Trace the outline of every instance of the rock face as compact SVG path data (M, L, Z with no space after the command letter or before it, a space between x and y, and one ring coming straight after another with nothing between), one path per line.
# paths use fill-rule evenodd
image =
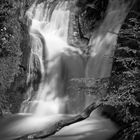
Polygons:
M140 12L140 10L137 6L139 2L137 1L135 5L134 5L129 13L126 18L123 24L119 33L118 39L117 43L118 42L114 57L114 61L112 71L111 83L110 88L110 92L114 92L115 89L117 95L118 94L123 94L120 92L127 93L124 96L125 101L127 100L127 96L132 95L136 96L136 101L140 102L140 98L139 94L140 88L139 90L140 81L139 83L140 73L140 56L140 48L139 43L140 39L139 32L139 27L140 23L139 21L140 17L138 13ZM124 107L118 107L116 113L114 109L115 108L107 107L104 110L107 114L108 115L112 117L116 122L122 125L122 124L130 122L132 118L132 115L135 119L135 117L140 115L140 111L138 107L131 105L127 106L130 112L129 116L125 111L126 111L125 105L123 103ZM127 134L122 134L120 135L124 136ZM116 137L117 140L120 138ZM117 100L116 103L117 105ZM115 139L114 137L113 140Z
M1 33L0 35L1 39L0 43L1 48L0 53L0 83L0 103L1 101L0 108L3 113L9 112L17 112L19 105L20 107L21 99L21 94L24 89L25 91L25 84L27 73L28 63L28 59L30 52L30 48L29 44L30 42L28 32L28 25L26 22L26 18L24 14L26 10L29 6L30 1L24 1L26 0L18 1L13 0L11 1L6 0L1 2L0 7L0 20L2 24L1 25Z
M20 57L20 64L18 66L19 75L15 75L14 80L11 85L9 89L8 88L7 93L9 97L10 111L13 113L15 113L19 111L20 105L23 100L23 96L27 89L28 89L28 85L26 83L28 70L28 66L30 53L31 46L30 42L30 38L28 30L28 26L30 23L30 21L28 21L25 15L25 14L27 10L32 4L35 1L31 0L27 1L28 0L23 0L19 2L19 4L19 6L15 12L17 13L17 19L16 17L17 22L19 25L19 31L20 29L19 35L21 38L19 44L22 54ZM18 3L14 2L17 4L18 4ZM13 30L15 30L14 28Z

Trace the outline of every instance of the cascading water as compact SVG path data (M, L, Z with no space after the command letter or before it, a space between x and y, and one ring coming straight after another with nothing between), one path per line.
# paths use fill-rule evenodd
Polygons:
M68 94L67 96L63 95L65 91L64 91L66 87L63 85L67 86L66 80L61 79L65 76L61 71L62 67L61 60L62 58L67 56L66 60L68 58L70 54L70 53L74 53L72 55L78 51L78 48L77 50L72 47L68 45L67 40L68 40L68 36L69 18L70 12L68 9L68 2L60 1L62 2L58 2L53 12L50 12L51 9L48 8L49 4L48 5L44 3L38 5L37 6L35 2L29 11L28 11L27 15L31 18L30 35L32 40L31 44L32 44L30 60L29 65L29 69L28 82L32 79L34 75L33 74L36 68L40 72L41 77L41 81L38 88L36 92L35 91L33 85L33 83L27 93L28 99L32 96L34 96L31 101L28 101L28 100L24 102L21 108L21 112L32 113L39 114L39 115L43 114L62 113L65 111L66 105L66 101L68 101ZM37 62L39 68L37 68L36 64ZM69 61L68 59L68 63L72 63ZM34 94L36 95L31 95Z
M112 66L113 57L117 40L118 34L121 26L127 14L130 7L129 7L132 3L132 1L118 0L110 0L108 5L108 9L107 9L105 18L99 27L94 31L89 43L92 47L91 48L92 51L91 52L90 58L88 61L88 63L86 69L86 77L100 78L109 77L110 77Z
M76 94L72 96L69 94L67 89L69 86L67 82L73 78L91 78L93 79L109 77L111 72L113 56L115 48L118 33L120 29L121 25L125 18L128 11L128 6L130 2L110 0L104 21L101 24L97 29L95 29L88 45L91 46L90 56L87 61L83 59L88 59L82 56L82 50L73 47L68 44L68 34L70 15L70 11L68 7L69 3L68 1L58 1L52 7L50 3L45 2L40 4L34 3L27 13L28 19L31 21L30 30L29 30L31 38L31 52L29 66L29 72L27 82L31 82L31 86L27 92L27 98L22 104L20 112L31 113L38 115L65 113L78 113L84 109L87 104L89 105L89 98L92 102L93 98L87 96L82 93L80 95ZM36 77L37 80L32 80ZM75 92L72 89L71 92Z
M68 33L70 16L69 1L59 0L46 2L43 2L37 5L37 0L26 13L30 24L29 30L31 42L31 51L29 63L29 70L27 82L30 86L26 94L25 101L22 103L20 111L22 113L30 113L34 115L29 116L25 115L21 116L15 116L12 118L1 123L0 139L7 140L38 131L43 129L50 130L50 127L58 120L64 119L65 115L63 117L56 114L77 114L93 101L94 97L86 95L83 93L77 94L71 89L67 89L70 84L69 80L73 78L91 78L93 79L109 77L111 72L113 58L118 33L123 22L129 10L130 1L122 0L109 0L109 2L105 18L94 31L91 37L88 45L91 46L90 57L87 58L83 57L82 51L78 48L68 45ZM89 119L69 126L65 128L54 137L50 138L50 140L63 140L67 139L72 140L93 140L91 139L100 140L105 140L118 131L114 125L110 120L100 116L100 117L91 116Z
M108 6L105 17L103 21L94 31L91 37L89 42L89 46L91 46L91 52L90 57L88 60L85 72L85 77L88 78L99 79L106 78L110 77L112 68L114 52L116 48L116 45L118 36L121 26L127 15L131 5L132 5L133 2L131 1L119 0L109 0ZM88 98L88 102L92 102L92 98ZM104 90L103 91L103 96L107 95L106 94Z

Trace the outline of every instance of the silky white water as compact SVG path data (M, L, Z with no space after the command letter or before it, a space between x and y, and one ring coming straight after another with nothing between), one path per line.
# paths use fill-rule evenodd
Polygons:
M33 56L37 57L39 61L40 66L39 70L41 71L41 75L42 79L37 92L34 99L26 106L26 105L21 107L21 112L32 112L40 114L51 113L59 113L60 109L63 105L63 103L67 99L63 99L60 101L57 97L57 96L61 96L61 92L65 92L62 90L64 90L59 80L58 80L60 72L61 66L61 61L60 63L61 56L64 52L67 56L68 55L67 50L71 49L75 50L73 48L67 44L68 34L69 18L70 12L67 7L68 7L68 2L58 2L58 3L55 8L50 17L50 10L47 5L45 10L44 8L45 4L46 3L42 3L36 6L34 5L37 3L34 3L27 13L31 19L32 23L30 28L30 32L32 40L32 47L29 66L29 73L28 77L30 81L31 75L34 68L33 61ZM32 90L32 86L27 93L29 97L30 96L33 89ZM41 43L41 37L44 41L44 44ZM59 84L59 90L57 84ZM36 11L33 13L34 9ZM63 97L66 98L68 97ZM62 106L61 104L62 101Z
M51 12L51 7L49 10L49 3L43 3L36 5L35 2L29 10L28 9L27 15L31 21L30 31L31 41L31 52L29 66L29 72L28 76L27 83L31 81L31 86L27 92L27 98L22 104L20 112L32 113L36 115L55 114L59 113L63 114L68 113L72 114L77 112L82 111L85 103L84 95L76 95L72 97L67 93L68 83L71 78L79 78L84 77L84 66L83 61L80 57L81 53L80 49L72 47L68 43L68 32L70 16L70 11L68 8L69 2L65 1L59 1L55 7L53 12ZM34 90L33 84L32 80L37 72L41 75L40 81L37 91Z
M0 139L6 140L37 131L43 129L49 129L55 122L55 121L69 117L69 115L63 115L66 114L75 114L79 113L96 98L84 93L77 94L73 89L69 88L71 85L69 81L74 78L91 78L93 79L109 77L111 73L113 58L118 34L121 26L128 12L130 1L126 2L123 0L109 0L109 2L105 18L93 32L88 45L91 46L90 55L88 59L83 56L82 51L78 47L76 48L68 44L69 34L69 26L70 18L69 1L59 0L52 7L48 2L43 2L37 5L37 0L26 13L30 25L29 30L31 43L31 51L29 63L29 69L27 82L30 86L26 94L25 99L21 106L20 113L31 114L31 116L25 115L14 116L14 117L1 123L1 126L5 126L0 133ZM56 139L59 140L67 139L72 140L85 140L89 139L100 140L104 140L108 138L118 130L113 123L108 119L94 114L89 119L67 127L58 133L59 134L54 137L48 139L52 140ZM85 84L81 86L87 86Z
M31 40L31 50L29 66L29 72L28 76L27 83L32 83L26 94L26 99L22 104L20 112L28 113L32 113L36 115L61 114L74 114L78 113L84 109L88 105L93 101L93 97L89 97L83 93L78 94L73 90L67 90L70 86L69 81L74 78L91 78L93 79L109 77L111 73L114 52L117 39L117 35L124 20L128 12L128 8L129 2L125 2L120 0L116 1L114 0L110 0L108 6L104 20L100 24L94 31L91 37L88 45L91 46L90 55L88 59L83 56L82 51L78 47L76 48L68 44L68 33L70 17L69 1L57 1L53 8L51 4L46 2L38 4L35 2L30 9L26 13L31 24L29 29ZM36 91L35 89L35 85L33 80L36 76L40 75L40 79L36 83ZM73 92L72 94L69 92Z

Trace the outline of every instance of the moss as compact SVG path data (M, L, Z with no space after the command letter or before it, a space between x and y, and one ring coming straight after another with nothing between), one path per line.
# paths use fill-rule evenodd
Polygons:
M8 1L10 0L4 0L0 6L0 18L1 24L0 28L1 32L0 37L1 38L0 43L0 72L0 96L3 100L1 107L0 105L0 110L4 111L7 107L7 111L16 112L17 112L21 102L22 98L22 94L21 87L25 87L26 89L26 79L27 71L28 59L30 51L29 41L28 28L25 22L26 17L25 17L23 13L22 17L23 16L21 19L21 11L26 9L28 7L24 5L21 3L25 2L24 0L20 1L16 0Z
M112 78L110 87L110 91L111 92L115 94L111 96L117 97L120 96L120 99L115 101L115 104L112 106L116 106L115 111L116 109L116 113L108 111L107 114L111 113L111 115L116 122L122 125L122 129L111 139L116 140L126 140L130 139L129 140L137 139L137 138L140 133L140 128L139 124L140 124L137 118L139 118L140 112L139 106L140 104L139 96L140 90L140 66L139 68L140 62L140 58L139 60L140 52L140 48L139 44L140 40L137 33L140 32L139 24L140 26L139 17L137 14L132 14L132 10L128 15L126 19L124 24L121 29L119 35L117 48L115 53L113 66L112 73Z

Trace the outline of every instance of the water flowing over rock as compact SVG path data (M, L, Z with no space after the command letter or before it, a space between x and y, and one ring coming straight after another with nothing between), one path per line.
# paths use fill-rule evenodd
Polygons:
M84 97L80 95L76 95L71 102L69 95L65 93L67 89L68 84L68 80L70 80L70 78L81 77L84 75L84 70L83 63L78 53L80 53L80 50L75 48L71 46L67 43L70 11L68 8L68 2L61 1L63 2L58 2L54 9L53 13L50 5L47 3L36 4L35 2L29 10L28 9L27 15L31 21L30 31L31 41L32 46L29 65L29 73L28 77L27 82L31 82L31 86L27 92L27 101L24 102L21 108L21 112L36 113L41 112L38 114L55 113L60 113L70 111L71 113L79 111L80 106L80 101L84 100ZM35 91L34 85L34 80L36 73L40 73L39 74L38 78L40 82L37 90ZM69 107L65 104L71 104L70 108L78 108L73 111L72 109L65 109ZM73 102L75 105L72 107ZM76 101L74 98L78 98ZM79 66L77 67L77 63ZM70 102L72 103L65 103Z
M26 14L29 27L31 50L28 68L27 84L29 87L25 95L25 100L21 103L20 114L11 116L0 122L0 125L3 130L0 131L0 139L6 140L39 131L43 130L50 131L50 128L54 127L57 122L71 117L82 112L87 106L97 99L96 96L88 95L84 92L78 92L73 88L75 84L72 80L75 79L86 79L84 78L95 80L102 78L110 77L112 66L114 53L116 46L118 34L122 24L129 10L131 3L129 0L109 0L105 16L99 23L89 36L89 41L87 39L85 44L80 40L77 46L74 44L69 42L70 33L74 35L74 27L70 23L72 19L71 13L75 16L71 10L70 1L58 0L36 0L27 11ZM98 140L104 140L108 138L117 131L116 126L110 120L98 115L95 111L87 120L68 126L63 129L53 137L49 138L51 140L60 139L62 140L67 138L70 140L76 139L81 140L93 139ZM82 83L75 86L80 87L90 87L94 82L87 81L87 83ZM87 56L81 48L86 44L89 48ZM91 9L95 6L88 5ZM106 95L106 89L102 91Z
M31 113L38 115L55 114L73 114L81 112L84 108L92 102L94 98L86 95L83 93L77 94L73 88L71 88L70 80L74 78L90 78L95 79L109 77L111 72L114 53L118 34L121 26L128 12L129 8L130 2L118 1L110 0L107 9L106 14L104 20L100 24L94 31L92 35L88 44L90 47L89 56L85 57L82 50L80 48L69 45L68 41L69 37L69 24L71 19L69 6L70 2L66 1L45 2L39 3L35 1L26 14L30 23L29 29L31 41L31 50L29 66L29 72L27 82L31 85L26 94L26 100L22 103L20 112ZM79 85L82 86L87 86L85 85Z

